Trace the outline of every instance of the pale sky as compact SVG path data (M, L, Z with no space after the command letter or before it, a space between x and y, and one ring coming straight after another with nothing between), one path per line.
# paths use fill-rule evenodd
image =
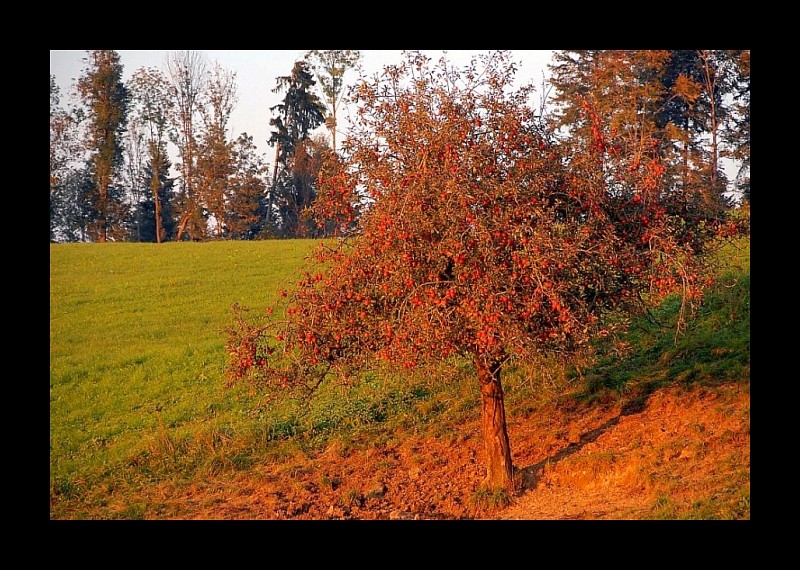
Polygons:
M235 72L238 88L238 103L232 114L229 125L231 138L237 138L243 131L251 135L260 152L265 155L266 162L271 164L274 158L274 148L267 144L270 134L271 107L281 102L283 94L273 94L277 77L289 75L296 60L302 59L307 50L194 50L202 53L211 65L216 60L225 70ZM85 66L83 59L86 55L86 50L50 50L50 70L60 88L61 103L62 109L72 102L76 81L81 75ZM517 74L518 84L533 82L537 89L537 97L542 84L543 73L549 75L547 65L550 61L552 50L511 50L512 57L519 65ZM155 67L165 72L168 53L175 50L118 50L123 68L123 81L127 81L137 69L144 67ZM384 66L401 63L402 59L402 50L361 50L364 71L368 77L382 70ZM447 59L459 68L465 66L473 56L487 51L448 50ZM436 61L444 54L440 50L419 50ZM357 77L356 71L349 71L345 77L346 83L351 85ZM339 108L339 117L346 117L346 109ZM340 133L337 138L340 142L345 137Z

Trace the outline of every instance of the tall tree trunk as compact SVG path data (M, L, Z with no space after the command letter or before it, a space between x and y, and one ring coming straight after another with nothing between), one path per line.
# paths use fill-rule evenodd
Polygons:
M106 243L107 239L107 209L106 188L101 186L100 193L100 198L98 210L99 210L99 222L100 229L98 242L102 243Z
M717 89L717 69L712 69L711 54L709 50L701 50L700 54L704 67L705 90L709 99L710 110L711 148L711 171L710 175L711 193L711 200L716 204L719 200L719 195L717 179L718 161L719 163L717 134L718 130L717 117L717 101L716 97Z
M336 129L337 123L336 110L335 103L334 105L332 115L331 127L332 141L332 148L335 154L336 152Z
M176 239L180 242L185 231L191 215L189 210L183 213L180 219Z
M155 210L155 222L156 242L161 243L162 226L161 215L161 203L159 193L160 182L158 177L158 173L160 170L160 159L153 169L153 174L151 180L151 189L153 193Z
M685 190L688 186L689 182L688 172L689 174L689 120L687 116L684 120L684 134L686 138L684 142L683 155L682 186Z
M280 141L276 141L276 148L273 171L272 184L272 189L268 197L268 202L266 216L266 223L271 233L272 231L272 211L274 202L274 198L277 188L277 177L279 165L278 162L278 158L280 154L281 146Z
M513 478L513 468L505 414L503 389L501 385L500 374L502 366L500 362L488 362L477 356L475 362L481 393L481 407L482 429L485 447L487 474L483 484L490 489L505 489L512 493L514 489Z

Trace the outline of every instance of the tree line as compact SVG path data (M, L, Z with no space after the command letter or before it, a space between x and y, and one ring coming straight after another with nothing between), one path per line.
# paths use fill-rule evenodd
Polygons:
M581 115L582 106L590 105L615 136L619 134L627 148L639 147L648 139L655 140L657 153L666 165L670 186L695 189L707 199L729 206L731 193L748 202L750 198L750 50L565 50L555 53L550 65L556 110L551 118L554 126L566 131L570 139L588 144L592 140L591 119ZM721 166L722 158L733 159L739 168L734 180L728 180Z
M322 173L334 174L339 160L336 143L337 111L345 95L344 73L357 66L361 54L354 50L309 51L272 89L285 97L272 109L270 145L276 149L271 170L246 131L232 138L227 127L238 97L237 75L193 51L169 52L164 69L139 68L123 83L120 56L115 50L87 50L84 69L77 83L78 105L65 110L53 75L50 82L50 241L165 241L320 236L352 229L366 197L326 194L319 181ZM588 107L630 149L655 140L672 185L697 189L699 195L723 208L730 205L731 187L748 203L749 195L749 50L564 50L553 53L550 82L543 89L539 120L551 136L578 146L595 144L592 119L581 112ZM740 169L734 181L728 181L720 163L725 157L735 160ZM606 172L614 172L616 158L613 153L606 156ZM311 134L323 124L328 128L331 138ZM176 164L171 164L168 142L177 147Z
M84 58L85 66L77 83L78 104L66 110L61 104L61 93L52 74L50 82L50 241L165 241L313 236L321 232L303 213L316 198L317 177L324 158L333 152L337 112L344 90L343 74L357 64L361 54L352 50L309 51L285 76L278 77L274 91L285 96L272 110L270 144L277 150L271 173L264 156L259 155L253 137L244 132L235 137L229 135L229 121L238 99L236 74L207 59L198 51L169 52L164 69L142 68L135 71L127 82L122 81L123 66L115 50L92 50ZM312 131L324 123L330 129L332 143L323 135L312 136ZM167 143L177 147L176 164L172 164Z

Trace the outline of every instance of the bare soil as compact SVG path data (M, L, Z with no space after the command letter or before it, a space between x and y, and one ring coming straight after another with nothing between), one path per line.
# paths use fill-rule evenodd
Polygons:
M391 444L368 448L332 446L313 458L302 453L243 472L182 487L164 484L146 490L145 503L162 505L158 518L199 519L622 519L675 518L698 504L730 503L744 494L746 505L738 515L724 508L722 518L749 518L750 433L750 385L732 384L725 386L664 389L632 403L623 401L587 404L563 403L524 417L509 417L509 433L520 489L509 506L494 506L476 491L483 476L483 451L479 424L465 425L460 433L436 437L398 434Z

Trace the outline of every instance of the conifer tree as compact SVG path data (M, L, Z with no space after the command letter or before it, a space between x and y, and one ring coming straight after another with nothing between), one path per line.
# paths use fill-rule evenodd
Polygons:
M283 101L270 109L277 115L270 120L270 125L274 127L268 143L276 148L272 185L268 203L268 224L273 225L273 209L277 208L282 214L310 205L311 188L306 185L307 179L295 176L292 171L295 166L295 154L308 138L313 130L325 122L324 107L313 90L316 83L306 61L297 61L294 66L290 75L278 77L273 93L286 92ZM293 236L297 228L297 219L282 217L280 221L280 233L285 236Z
M733 112L729 114L727 123L725 127L724 138L728 146L725 154L739 162L739 169L736 179L737 189L741 192L743 200L749 203L750 199L750 50L729 50L727 54L733 66L734 79L732 92L735 102Z
M78 82L78 90L85 106L88 119L88 134L87 147L91 154L90 161L93 183L90 198L92 208L88 234L96 241L105 242L111 237L119 237L121 230L119 223L124 216L121 188L115 185L115 179L122 162L122 137L126 124L129 93L122 81L123 68L118 53L113 50L95 50L87 52L86 62L87 66Z

